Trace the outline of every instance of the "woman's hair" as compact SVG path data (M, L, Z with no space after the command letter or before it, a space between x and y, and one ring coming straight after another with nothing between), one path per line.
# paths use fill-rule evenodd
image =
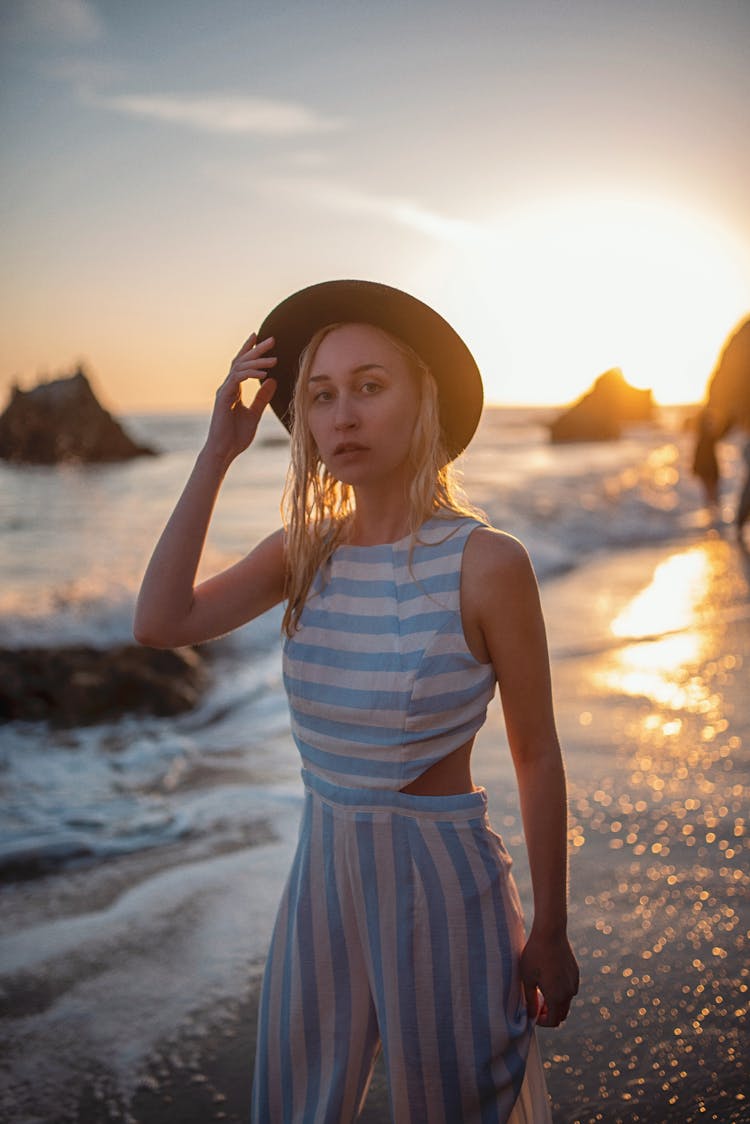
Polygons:
M282 511L286 534L287 603L282 628L289 637L296 631L313 579L341 541L355 508L354 489L334 477L322 463L308 424L308 378L318 349L324 338L344 325L335 323L318 330L302 353L292 405L291 459L282 502ZM415 351L400 339L378 328L405 358L419 392L419 406L409 456L411 470L409 492L409 530L412 540L423 523L432 516L448 518L453 514L484 516L465 501L456 477L456 470L449 460L440 423L437 385L428 368Z

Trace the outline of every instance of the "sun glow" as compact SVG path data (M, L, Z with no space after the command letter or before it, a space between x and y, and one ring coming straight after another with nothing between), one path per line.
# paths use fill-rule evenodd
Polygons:
M439 267L423 280L473 345L485 376L488 401L562 403L581 394L602 371L617 366L634 386L651 388L661 404L698 401L727 334L750 308L750 264L743 260L728 231L718 223L673 205L637 199L589 200L545 200L477 228L452 261L449 277Z

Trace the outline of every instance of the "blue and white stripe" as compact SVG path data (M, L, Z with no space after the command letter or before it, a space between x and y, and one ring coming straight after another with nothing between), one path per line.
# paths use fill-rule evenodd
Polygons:
M392 1119L400 1124L547 1124L550 1118L542 1071L524 1001L518 967L525 930L508 854L488 823L484 790L438 798L380 790L341 788L303 771L306 795L298 852L282 901L263 982L252 1118L258 1124L341 1124L355 1120L367 1091L378 1047L382 1043L390 1093Z
M411 538L376 547L339 546L313 587L301 617L301 629L284 643L284 679L290 703L293 733L306 768L333 783L398 790L417 778L423 771L471 738L483 724L496 683L492 665L479 663L466 646L460 611L461 560L466 541L479 522L469 517L453 520L431 519L421 528L410 556Z

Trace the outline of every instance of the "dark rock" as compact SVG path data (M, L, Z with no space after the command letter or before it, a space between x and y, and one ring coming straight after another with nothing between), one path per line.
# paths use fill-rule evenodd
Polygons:
M156 650L133 645L126 645L103 651L83 646L55 649L0 649L0 721L46 721L57 727L70 727L108 721L130 713L169 716L189 710L197 703L209 679L203 658L194 649Z
M42 384L28 391L13 387L7 408L0 417L0 458L17 463L49 465L64 462L116 462L143 455L154 455L155 450L138 444L127 435L119 424L99 403L83 370L79 368L73 375Z
M653 402L651 390L640 390L629 385L618 367L604 373L597 378L592 388L571 407L549 425L550 437L553 443L612 440L619 438L624 425L636 422L649 421L653 416Z

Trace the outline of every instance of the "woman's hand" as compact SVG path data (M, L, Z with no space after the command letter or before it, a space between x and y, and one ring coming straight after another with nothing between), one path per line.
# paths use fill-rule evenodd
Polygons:
M228 375L216 393L215 403L205 447L227 465L252 444L263 410L271 399L276 388L276 381L271 377L266 377L278 360L269 353L275 344L272 336L258 343L254 332L245 342L232 362ZM242 383L251 378L264 379L249 407L243 404L241 389Z
M557 1027L567 1017L571 1001L578 991L579 983L579 971L575 957L566 936L547 937L537 934L533 927L522 954L520 970L529 1015L537 1020L538 1025L545 1027Z

